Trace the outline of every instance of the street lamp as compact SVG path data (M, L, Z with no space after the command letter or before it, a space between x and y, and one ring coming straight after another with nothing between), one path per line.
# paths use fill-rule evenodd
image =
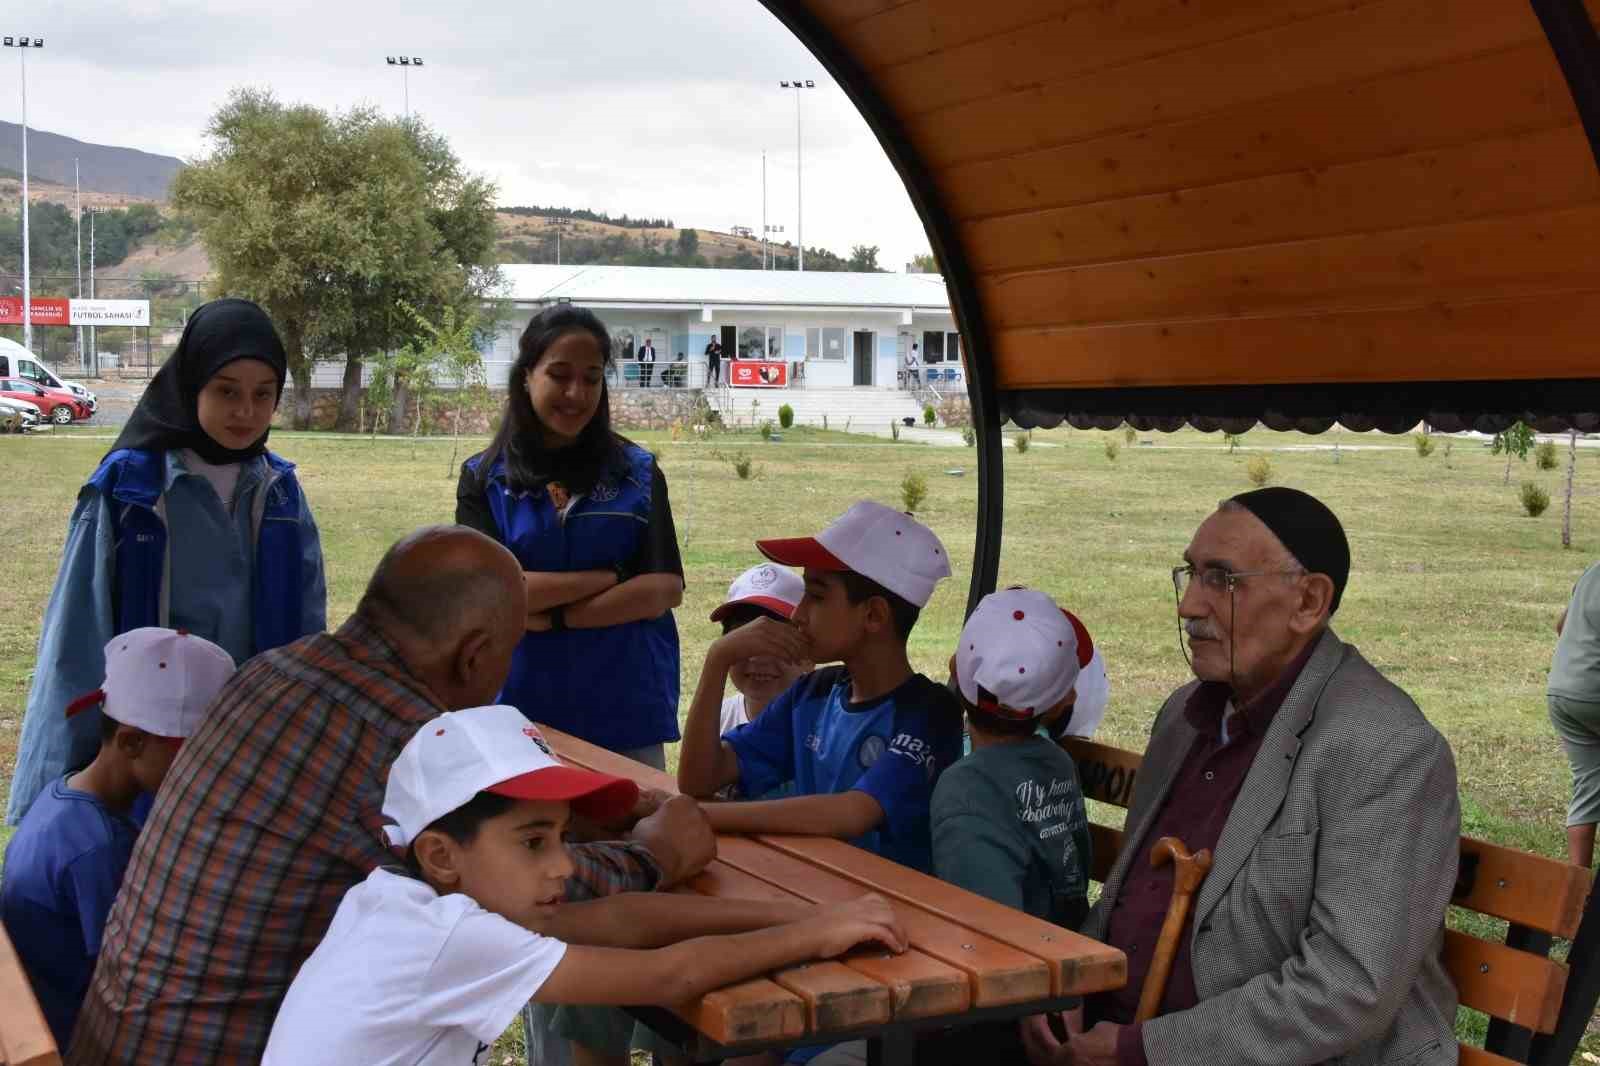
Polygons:
M423 58L414 56L398 56L390 55L386 57L386 65L401 67L402 72L406 119L410 119L408 77L409 69L414 66L419 68L424 65Z
M556 265L561 265L561 239L563 231L572 229L574 225L573 218L553 217L550 221L550 226L555 230L556 238Z
M803 272L803 201L802 178L803 163L801 125L800 90L815 89L815 83L811 80L794 79L780 81L780 89L795 90L797 131L797 246L798 250L797 269Z
M18 47L21 74L22 181L23 279L23 299L22 314L24 330L24 346L32 353L31 280L27 133L26 98L26 68L25 57L29 48L41 48L45 45L42 38L3 36L4 47Z

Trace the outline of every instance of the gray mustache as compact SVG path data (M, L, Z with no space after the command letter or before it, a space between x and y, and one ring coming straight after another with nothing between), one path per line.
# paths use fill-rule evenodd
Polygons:
M1221 640L1221 635L1210 622L1204 619L1188 619L1183 621L1183 629L1186 635L1192 639Z

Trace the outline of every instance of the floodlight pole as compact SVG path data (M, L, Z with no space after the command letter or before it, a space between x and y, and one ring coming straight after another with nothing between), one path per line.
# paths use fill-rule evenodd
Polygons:
M22 268L23 278L22 319L24 330L24 347L32 352L31 277L28 156L28 128L26 106L26 55L29 48L43 48L43 38L17 37L5 36L3 40L4 47L15 47L19 49L21 92L22 172Z
M385 57L387 65L400 67L402 74L405 114L408 123L411 116L409 106L409 83L408 79L409 69L414 66L419 67L424 65L422 57L405 55L397 56L390 55Z
M794 90L796 103L797 159L797 271L803 271L804 250L803 239L803 187L802 183L803 165L803 144L801 120L800 89L815 89L815 81L796 79L792 81L780 81L780 88Z
M81 194L81 186L79 174L79 160L75 157L74 164L75 197L76 263L77 296L80 300L84 297L82 270L82 245L81 222L82 215ZM77 336L80 365L80 372L88 372L90 368L89 356L84 347L85 333L84 327L80 324L77 329Z

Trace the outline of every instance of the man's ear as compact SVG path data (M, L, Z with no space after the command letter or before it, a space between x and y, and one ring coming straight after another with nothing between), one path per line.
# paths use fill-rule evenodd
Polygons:
M1333 599L1334 587L1331 578L1324 574L1310 573L1302 582L1298 601L1289 621L1291 631L1301 634L1309 633L1326 624Z
M875 634L893 630L894 624L893 614L885 597L875 595L868 598L865 604L866 608L864 619L868 632Z
M113 741L115 748L128 759L137 759L143 752L148 736L143 730L124 725L119 727Z
M417 862L426 878L432 884L448 887L456 885L460 880L459 851L456 843L443 833L433 830L424 830L415 839L412 846Z
M461 640L457 647L452 666L453 679L458 685L471 686L482 670L492 648L492 637L488 630L480 627L473 627Z

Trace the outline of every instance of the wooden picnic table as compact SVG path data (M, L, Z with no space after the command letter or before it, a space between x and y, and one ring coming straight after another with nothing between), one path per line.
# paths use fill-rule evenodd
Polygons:
M723 988L670 1010L630 1009L698 1062L791 1046L867 1038L870 1064L911 1064L917 1032L949 1025L1011 1019L1072 1006L1084 994L1118 988L1126 983L1126 957L1113 948L834 839L783 835L719 836L717 859L679 891L726 898L802 900L818 904L849 900L871 890L891 900L911 945L901 956L879 949L859 950L839 959L799 965ZM676 781L669 775L540 724L557 756L571 765L628 778L643 787L677 793Z

